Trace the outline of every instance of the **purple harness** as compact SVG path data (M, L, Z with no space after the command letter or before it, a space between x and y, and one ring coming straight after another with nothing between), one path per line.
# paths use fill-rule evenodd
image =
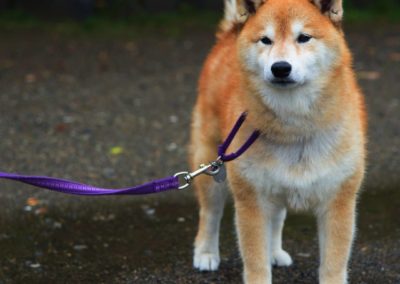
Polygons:
M189 186L193 178L201 174L217 175L225 162L231 161L237 158L245 152L256 140L260 136L260 131L254 131L248 139L236 152L229 154L224 154L233 140L242 124L246 120L247 113L242 113L229 134L227 138L218 148L218 154L219 156L217 160L207 165L201 165L200 169L191 173L187 172L181 172L169 177L157 180L133 187L118 189L109 189L96 187L68 180L42 176L31 176L0 172L0 178L12 180L55 191L67 194L80 195L140 195L156 193L176 189L182 189ZM180 177L183 177L185 183L181 186Z

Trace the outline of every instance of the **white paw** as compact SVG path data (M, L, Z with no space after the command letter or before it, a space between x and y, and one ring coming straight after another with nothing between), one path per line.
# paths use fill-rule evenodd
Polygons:
M197 253L199 254L195 254L193 261L193 266L197 269L201 271L216 271L218 268L220 261L220 259L218 255L214 253Z
M290 266L293 262L291 257L286 251L282 250L277 250L279 251L275 251L272 255L272 265L281 266Z

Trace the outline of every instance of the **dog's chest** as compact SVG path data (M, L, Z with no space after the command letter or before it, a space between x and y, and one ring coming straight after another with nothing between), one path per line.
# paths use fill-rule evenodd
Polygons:
M354 164L354 156L351 152L347 155L342 155L338 153L338 135L337 131L330 131L307 139L299 140L298 142L289 144L278 144L266 141L262 141L249 155L240 162L240 171L257 190L261 194L284 203L295 209L304 209L313 206L328 199L335 190L337 190L340 184L352 171Z

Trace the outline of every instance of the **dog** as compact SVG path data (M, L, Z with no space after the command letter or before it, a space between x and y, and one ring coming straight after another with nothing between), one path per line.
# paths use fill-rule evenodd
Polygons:
M202 163L216 159L216 148L224 139L241 113L248 112L248 119L231 146L233 150L238 148L256 128L262 134L252 147L240 158L226 164L227 178L226 183L217 183L205 175L195 180L195 190L199 205L199 226L194 247L194 267L202 271L216 271L220 263L219 248L219 231L225 200L230 190L234 201L236 227L245 283L272 283L271 266L291 266L292 258L282 247L282 232L287 209L308 210L314 213L317 219L320 252L319 283L328 284L347 283L348 273L347 268L355 231L355 216L357 197L364 176L366 149L366 114L363 96L357 84L352 67L352 56L346 43L341 25L343 10L341 0L225 0L225 14L217 33L217 41L205 62L199 81L199 93L192 117L190 151L192 168L196 169Z

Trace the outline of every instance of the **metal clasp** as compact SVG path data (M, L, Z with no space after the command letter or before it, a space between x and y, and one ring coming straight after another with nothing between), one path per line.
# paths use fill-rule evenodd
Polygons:
M223 164L223 162L219 156L216 160L208 164L201 164L199 168L199 169L196 170L192 172L185 171L176 173L173 177L182 177L184 180L184 184L183 184L177 188L179 189L184 189L188 187L192 182L194 178L202 174L206 174L212 176L213 176L219 173L220 169Z

